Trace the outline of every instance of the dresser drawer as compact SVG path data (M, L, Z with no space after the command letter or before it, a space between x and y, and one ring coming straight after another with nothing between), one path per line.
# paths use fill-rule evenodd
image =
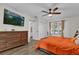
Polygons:
M21 40L21 38L13 38L11 39L7 39L7 43L9 43L16 42Z
M19 46L24 44L20 43L22 42L16 41L18 42L14 42L10 43L12 42L7 43L8 50L10 48L11 48Z
M7 44L5 43L0 43L0 51L6 50L7 46Z
M7 42L6 39L2 38L0 38L0 43L6 43Z
M27 34L28 36L28 32L26 31L9 31L5 32L0 32L0 51L2 51L12 48L22 45L26 44L28 41L27 36L28 38Z

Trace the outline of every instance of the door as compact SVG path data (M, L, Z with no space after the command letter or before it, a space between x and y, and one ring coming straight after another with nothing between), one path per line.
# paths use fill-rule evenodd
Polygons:
M36 22L32 22L32 38L33 40L37 40L38 38L38 21L34 21Z
M29 26L29 30L30 40L37 40L38 38L38 22L37 21L33 21L31 22L30 22Z

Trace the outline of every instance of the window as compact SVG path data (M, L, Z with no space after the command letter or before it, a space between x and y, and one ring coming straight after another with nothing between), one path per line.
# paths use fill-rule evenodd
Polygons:
M64 27L63 29L64 23L63 22L65 21L54 21L49 24L51 24L50 29L51 35L56 36L54 35L59 36L63 36L63 31Z

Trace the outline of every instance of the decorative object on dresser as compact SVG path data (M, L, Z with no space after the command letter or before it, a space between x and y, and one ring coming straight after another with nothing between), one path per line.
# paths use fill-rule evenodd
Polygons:
M0 32L0 52L5 50L9 49L23 45L27 44L28 42L28 31L6 31L4 32Z

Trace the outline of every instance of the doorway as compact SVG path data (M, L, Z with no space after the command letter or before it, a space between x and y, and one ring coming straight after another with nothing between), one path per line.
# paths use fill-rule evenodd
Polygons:
M35 40L39 39L38 38L38 22L36 21L30 21L29 24L29 29L30 41Z

